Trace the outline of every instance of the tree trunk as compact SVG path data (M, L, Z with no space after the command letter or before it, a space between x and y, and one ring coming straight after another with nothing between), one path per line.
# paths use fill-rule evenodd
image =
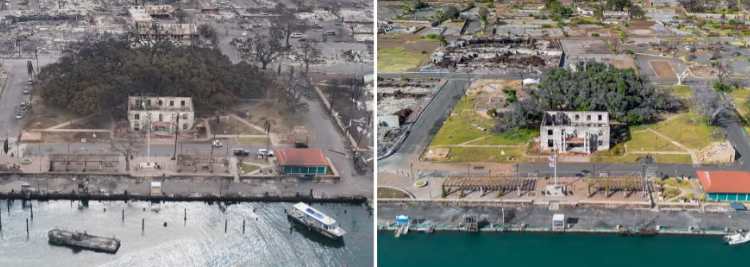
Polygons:
M263 61L261 62L262 64L262 69L264 69L265 70L268 63L268 62Z
M289 41L290 35L292 33L290 33L286 35L286 47L290 47Z
M128 171L130 170L130 155L126 155L125 159L126 163L126 167L125 170Z

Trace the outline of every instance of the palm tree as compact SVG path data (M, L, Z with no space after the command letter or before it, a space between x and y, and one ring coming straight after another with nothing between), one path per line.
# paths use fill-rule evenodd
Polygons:
M271 119L266 119L264 118L265 121L264 122L263 127L267 134L267 142L266 153L265 157L267 157L270 152L269 151L270 139L270 135L271 127L276 125L275 121Z

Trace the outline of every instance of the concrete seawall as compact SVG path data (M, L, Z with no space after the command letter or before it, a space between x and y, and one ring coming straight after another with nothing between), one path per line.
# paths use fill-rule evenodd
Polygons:
M358 204L367 203L368 199L363 196L315 196L293 195L267 195L263 194L257 195L234 195L212 196L184 195L140 195L120 194L116 195L102 194L54 193L15 192L11 193L0 193L0 199L31 200L93 200L116 201L183 201L181 202L198 201L202 202L211 201L265 202L294 202L317 203L335 203Z
M548 203L529 201L483 201L457 200L443 201L391 199L383 201L378 199L377 227L378 231L396 231L399 227L395 222L396 216L405 215L411 218L411 230L431 228L437 231L468 231L466 217L476 221L479 232L531 232L554 233L588 233L621 234L620 230L629 230L634 233L645 227L660 227L658 234L693 235L726 235L727 231L750 228L750 213L719 209L726 203L711 203L714 207L710 210L697 204L685 203L678 205L667 205L667 209L653 208L646 208L648 203L633 203L626 206L615 203L567 203L552 210ZM552 218L554 214L563 214L565 218L565 232L552 231Z

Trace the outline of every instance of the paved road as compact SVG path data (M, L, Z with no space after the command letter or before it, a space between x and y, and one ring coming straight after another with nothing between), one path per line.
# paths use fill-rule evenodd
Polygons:
M0 98L0 125L4 130L9 131L9 136L18 136L20 125L20 121L15 118L15 111L22 101L27 101L31 95L23 95L23 88L27 85L29 77L27 69L27 61L30 59L4 59L5 65L11 65L12 69L9 74L9 78L5 85ZM39 63L43 66L52 62L53 60L49 58L40 58ZM36 60L32 60L33 65L36 65ZM34 93L32 87L32 96Z
M378 73L378 76L384 78L399 78L403 77L412 78L434 78L456 80L466 80L489 79L521 80L521 76L518 74L489 74L467 73L432 72L407 72L405 73ZM524 74L523 79L529 78L538 79L541 75L533 74Z

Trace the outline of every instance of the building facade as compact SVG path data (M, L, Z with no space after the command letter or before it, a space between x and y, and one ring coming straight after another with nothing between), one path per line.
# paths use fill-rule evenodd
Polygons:
M746 201L750 201L750 173L741 171L695 171L700 181L700 185L705 192L705 196L706 200L715 201L736 201L741 202Z
M194 122L194 109L192 99L188 97L128 97L128 119L130 130L146 134L150 125L151 135L170 135L174 134L176 129L182 131L186 131L192 129Z
M305 149L287 148L285 149L279 149L275 150L275 154L280 170L285 174L311 174L322 175L326 174L329 167L329 162L320 149Z
M607 112L588 112L566 111L546 111L540 129L540 143L541 150L548 151L559 151L559 153L582 153L589 154L592 152L602 150L608 150L610 146L610 130Z

